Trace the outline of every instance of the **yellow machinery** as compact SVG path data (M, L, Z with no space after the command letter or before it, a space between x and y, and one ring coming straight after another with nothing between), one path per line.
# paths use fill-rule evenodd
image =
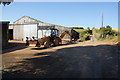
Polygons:
M36 44L37 47L40 47L42 45L45 47L56 46L62 44L62 38L67 34L71 36L71 41L72 39L72 33L71 35L69 31L64 31L60 36L59 38L58 35L58 31L54 30L51 30L51 35L50 36L46 36L37 40L36 41L33 36L33 39L34 40L28 40L27 38L26 42L26 46L29 46L31 44Z
M49 35L51 36L46 36L42 38L38 39L38 42L40 43L36 44L37 47L41 47L39 46L44 45L44 47L56 46L62 44L62 38L67 34L71 36L73 36L68 32L70 31L64 31L60 36L60 37L57 36L53 34Z

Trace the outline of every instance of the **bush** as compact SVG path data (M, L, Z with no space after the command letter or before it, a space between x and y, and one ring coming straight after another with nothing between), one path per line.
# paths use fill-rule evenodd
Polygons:
M111 40L118 39L116 37L120 35L120 32L119 32L112 30L113 29L109 26L105 26L107 27L102 27L99 29L93 29L93 34L95 35L95 39L96 38L99 40Z

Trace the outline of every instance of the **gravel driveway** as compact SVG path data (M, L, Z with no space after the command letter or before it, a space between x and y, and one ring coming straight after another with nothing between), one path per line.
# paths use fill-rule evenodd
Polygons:
M5 54L1 54L3 57L3 78L117 78L118 76L118 53L119 55L118 47L111 42L105 42L91 41L87 41L85 42L78 42L76 43L63 45L49 48L48 49L31 47L26 47L22 46L25 48L16 49L14 52L13 50L9 52L8 50Z

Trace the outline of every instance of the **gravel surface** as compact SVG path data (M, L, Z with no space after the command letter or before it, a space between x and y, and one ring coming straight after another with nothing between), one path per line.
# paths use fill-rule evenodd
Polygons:
M89 40L91 41L73 43L71 44L65 44L60 46L52 47L45 49L44 48L28 47L23 46L23 42L22 44L11 48L13 50L3 50L4 54L1 54L3 59L3 78L117 78L118 76L118 55L120 51L118 51L118 48L114 43L110 42L102 42L93 40Z

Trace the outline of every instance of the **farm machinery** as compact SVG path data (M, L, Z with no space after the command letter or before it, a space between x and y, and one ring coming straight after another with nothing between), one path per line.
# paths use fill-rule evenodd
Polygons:
M64 31L63 34L62 32L60 36L58 36L58 30L52 29L51 28L51 32L50 36L45 36L41 38L35 39L35 37L31 37L34 38L32 40L28 40L28 37L26 37L26 46L30 46L31 44L35 44L36 47L40 47L43 46L47 48L48 47L53 46L57 46L61 44L62 44L62 39L67 33L70 37L70 43L72 41L73 35L73 34L68 31Z

